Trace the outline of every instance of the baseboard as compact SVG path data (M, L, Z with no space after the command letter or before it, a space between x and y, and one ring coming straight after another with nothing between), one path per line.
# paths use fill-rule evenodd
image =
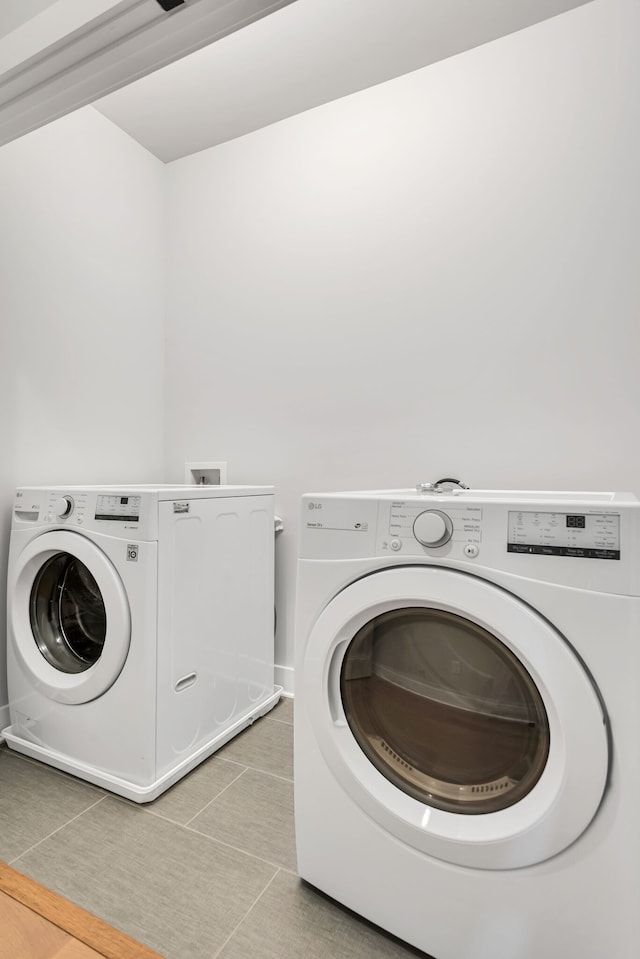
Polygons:
M284 697L291 698L294 694L294 668L275 665L275 685L282 687L282 694Z
M10 715L9 706L8 705L0 707L0 742L4 741L4 737L2 733L5 727L9 726L10 722Z

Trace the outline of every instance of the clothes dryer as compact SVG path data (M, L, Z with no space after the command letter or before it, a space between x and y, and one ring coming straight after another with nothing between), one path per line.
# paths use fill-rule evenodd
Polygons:
M562 959L566 957L636 959L640 952L640 928L637 905L640 881L637 797L640 787L637 733L640 726L640 505L632 494L480 491L427 487L415 490L314 494L303 497L296 607L295 809L299 874L330 896L437 959Z
M273 619L274 579L274 496L272 487L227 486L187 487L85 487L23 488L17 491L13 510L8 573L8 682L11 725L2 731L9 747L140 803L152 800L278 701L281 689L274 686Z

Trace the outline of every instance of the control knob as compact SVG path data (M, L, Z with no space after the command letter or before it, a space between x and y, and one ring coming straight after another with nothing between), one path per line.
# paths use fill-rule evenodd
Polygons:
M69 516L73 512L74 502L71 496L66 495L57 499L54 505L53 510L57 517L62 518Z
M449 516L440 510L426 510L418 515L414 521L413 530L415 538L424 546L433 548L443 546L451 539L453 532L453 525Z

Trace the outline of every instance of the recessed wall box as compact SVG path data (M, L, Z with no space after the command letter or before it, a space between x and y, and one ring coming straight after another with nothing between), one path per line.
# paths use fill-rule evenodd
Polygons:
M185 483L188 485L227 485L227 462L195 462L195 463L185 463Z

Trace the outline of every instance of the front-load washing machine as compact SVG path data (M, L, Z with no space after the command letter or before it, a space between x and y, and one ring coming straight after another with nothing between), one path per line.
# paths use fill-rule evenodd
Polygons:
M152 800L278 701L281 689L274 686L274 496L272 487L229 486L179 487L111 487L24 488L17 490L12 517L8 575L8 682L11 725L2 731L9 747L140 803Z
M637 958L640 953L640 831L638 809L640 785L640 504L632 494L480 491L426 485L415 490L316 494L303 497L296 607L295 811L299 875L338 901L437 959L561 959Z

